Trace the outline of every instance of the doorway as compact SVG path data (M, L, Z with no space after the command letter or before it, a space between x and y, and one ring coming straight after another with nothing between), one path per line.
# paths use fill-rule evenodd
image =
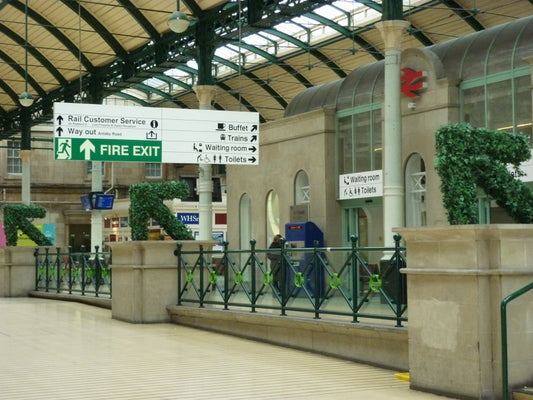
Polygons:
M69 224L69 246L71 246L73 252L78 252L82 251L82 246L84 247L84 251L94 251L94 249L91 249L91 234L90 236L91 228L91 224Z

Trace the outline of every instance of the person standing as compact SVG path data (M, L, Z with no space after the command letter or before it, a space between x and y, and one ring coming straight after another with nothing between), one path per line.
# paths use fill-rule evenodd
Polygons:
M267 253L267 256L270 261L270 268L273 278L273 283L276 290L280 292L281 284L281 253L277 249L280 249L282 246L282 240L281 242L282 237L280 234L276 234L273 239L272 243L270 244L269 249L275 249L277 251Z

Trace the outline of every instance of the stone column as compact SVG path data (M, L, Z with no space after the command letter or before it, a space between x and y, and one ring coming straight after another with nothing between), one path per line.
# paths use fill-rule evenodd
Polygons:
M95 252L95 246L99 246L100 251L102 251L103 237L103 222L102 211L93 209L91 212L91 247L90 252ZM103 165L102 161L92 161L92 171L91 175L92 179L92 192L101 192L103 188L103 182L102 169Z
M212 208L212 194L213 190L212 177L212 166L209 164L199 164L199 176L197 188L199 199L199 240L212 240L213 213ZM194 88L199 102L199 109L204 110L211 110L211 105L216 93L216 86L212 85L199 85Z
M410 25L406 20L387 20L375 24L381 34L385 44L385 50L384 101L382 110L384 114L383 147L383 238L385 246L394 246L392 228L404 226L405 213L404 200L404 189L402 155L402 133L401 129L400 88L401 41L404 30Z
M403 228L398 230L407 243L407 267L402 271L407 274L410 386L414 389L443 394L453 398L502 399L501 302L505 297L533 282L533 226L524 224L503 224L499 225L466 225L437 228ZM533 292L509 303L507 328L508 346L509 388L518 388L531 383L531 372L533 368L533 333L529 316L533 315Z
M19 153L21 159L22 165L21 194L21 202L26 205L30 205L31 201L31 160L32 150L20 150Z

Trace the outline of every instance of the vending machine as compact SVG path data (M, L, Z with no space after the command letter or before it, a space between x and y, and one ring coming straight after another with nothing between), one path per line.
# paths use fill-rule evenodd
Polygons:
M324 271L320 270L318 278L315 274L315 267L312 261L314 247L324 247L324 241L323 232L311 221L299 222L287 223L285 226L285 233L286 245L289 249L289 253L291 256L291 265L287 267L286 280L286 287L287 293L293 296L305 296L304 286L311 295L318 292L319 296L323 296L324 292ZM290 252L290 248L309 248L309 251L298 251ZM317 291L314 290L317 284Z

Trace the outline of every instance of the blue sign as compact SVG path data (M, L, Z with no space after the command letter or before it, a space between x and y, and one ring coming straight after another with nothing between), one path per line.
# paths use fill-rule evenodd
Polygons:
M177 213L177 218L182 222L187 225L198 225L199 223L199 213Z

